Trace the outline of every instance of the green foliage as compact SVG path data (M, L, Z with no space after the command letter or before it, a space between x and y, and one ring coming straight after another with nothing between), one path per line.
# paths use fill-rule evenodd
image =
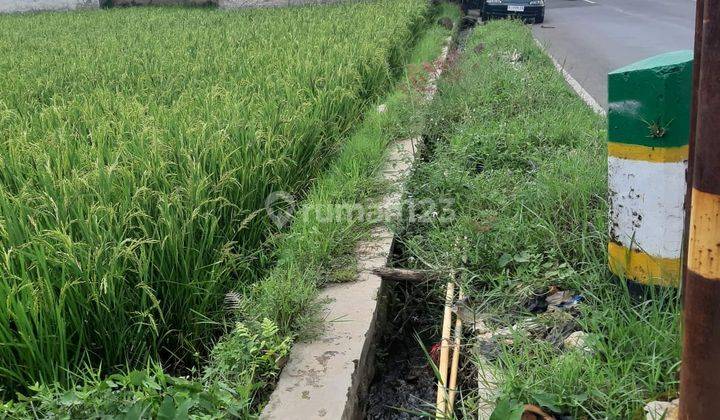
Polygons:
M456 271L469 299L499 327L508 327L529 316L527 302L553 285L584 295L577 323L591 338L592 354L562 350L548 342L515 336L513 345L501 346L496 363L499 368L501 400L536 404L577 417L606 418L631 418L647 399L676 391L679 354L679 294L676 289L659 290L639 300L631 299L624 285L613 281L606 267L607 224L605 131L603 119L595 115L569 89L548 58L535 46L530 31L516 22L494 21L475 29L459 62L445 74L436 99L426 114L426 135L430 141L430 159L416 168L410 191L416 200L453 197L456 219L449 223L407 226L405 244L418 268Z
M440 54L443 44L451 34L448 30L436 25L430 27L419 39L395 91L381 102L386 105L386 112L368 112L363 122L343 146L336 159L309 192L288 231L273 237L276 265L266 278L251 288L240 311L241 319L254 320L266 317L276 322L284 335L311 335L318 322L315 316L322 303L316 300L317 288L328 282L348 280L355 277L354 264L350 258L357 242L369 231L367 221L346 217L330 220L320 220L316 217L303 217L311 210L340 205L347 206L374 204L373 200L383 188L376 179L377 171L382 167L388 146L392 141L417 135L422 128L422 114L426 106L421 92L416 91L410 79L410 74L417 74L416 68L432 62ZM457 20L459 9L453 5L443 4L436 13L440 16L447 16Z
M29 395L0 405L0 418L26 418L36 416L40 418L78 418L97 419L111 417L123 419L155 418L168 420L193 418L218 419L231 417L244 418L252 415L256 409L255 395L273 382L281 367L280 361L287 357L291 343L289 339L281 337L275 324L267 319L252 328L240 323L236 325L235 330L219 343L212 352L210 367L206 369L202 378L194 380L167 375L158 365L122 374L113 374L101 380L99 374L83 378L82 384L68 389L56 384L51 386L36 384L29 387Z
M265 249L276 249L272 255L262 257L277 261L277 266L266 279L248 288L242 282L233 298L242 320L215 345L204 370L188 379L169 375L157 363L138 371L106 376L103 369L90 370L87 374L72 373L68 380L72 386L50 381L29 387L18 399L0 404L0 417L19 418L31 417L50 418L205 418L249 417L256 414L287 357L292 337L308 328L307 322L319 304L315 299L317 286L325 282L349 277L352 270L340 268L338 261L345 261L355 243L363 234L364 224L348 218L337 223L322 223L317 220L297 218L288 232L273 234ZM340 147L330 166L309 192L304 206L319 206L335 203L363 202L379 192L381 187L373 180L377 169L382 165L387 145L394 139L418 133L419 93L413 92L410 83L402 82L395 93L386 98L387 113L368 112L363 122ZM437 56L449 31L432 27L422 36L409 61L418 65L429 62ZM457 8L442 6L443 14L457 14ZM122 337L113 336L114 344L122 346ZM401 80L408 81L408 74L401 74ZM73 304L82 310L80 299ZM202 324L203 329L214 324Z
M520 420L523 414L524 410L524 404L518 402L513 400L499 399L496 403L495 408L490 416L490 420Z
M287 357L291 346L291 339L280 335L276 324L266 318L255 328L251 328L239 322L233 331L224 337L213 349L209 366L205 371L204 380L209 383L245 383L255 391L262 389L274 384L276 375Z
M156 418L161 419L186 419L191 415L197 418L223 418L223 413L240 414L245 408L238 403L236 391L221 383L205 386L199 382L167 375L158 369L146 371L132 371L125 374L114 374L103 380L97 381L90 381L84 386L66 390L54 386L40 385L31 386L32 397L22 397L16 402L6 402L0 406L0 414L7 418L51 418L70 419L74 418L97 419L112 417L122 419Z
M262 210L268 193L280 190L301 195L332 159L366 107L391 86L427 13L427 2L419 0L382 0L330 6L230 12L210 9L156 8L115 9L76 13L0 16L0 72L13 76L0 78L0 278L0 384L9 395L34 382L70 384L72 371L87 365L108 372L120 367L135 368L154 360L177 370L199 364L224 325L223 296L231 289L245 290L263 274L263 245L274 228Z

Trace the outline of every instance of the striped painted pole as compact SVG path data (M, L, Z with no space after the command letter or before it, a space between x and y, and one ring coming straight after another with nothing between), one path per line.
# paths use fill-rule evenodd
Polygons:
M689 220L692 186L694 151L694 143L696 135L698 106L699 98L699 84L700 70L702 58L702 24L704 16L704 4L705 0L696 0L696 6L694 40L694 45L693 49L694 55L692 89L692 100L690 120L690 135L688 149L688 166L686 174L686 182L688 186L685 197L685 220L683 242L683 251L682 260L687 262L687 250L688 238L690 227ZM682 269L682 281L681 290L685 290L684 283L686 279L687 264L683 264Z
M698 7L704 7L701 20L695 24L702 25L699 77L697 83L697 115L695 130L691 200L683 301L683 349L680 384L680 419L685 420L720 418L720 114L720 77L720 0L706 0L698 3Z
M610 207L610 240L608 246L609 267L618 276L641 284L678 285L680 279L686 185L692 74L692 50L672 52L649 58L614 71L608 75L608 176Z

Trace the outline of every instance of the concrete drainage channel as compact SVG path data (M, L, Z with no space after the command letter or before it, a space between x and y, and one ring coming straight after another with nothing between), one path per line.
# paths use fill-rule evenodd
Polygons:
M395 243L393 234L387 226L381 225L372 230L370 238L357 245L356 256L359 271L354 282L330 285L323 290L319 299L329 302L324 309L326 323L324 331L319 338L311 342L297 343L293 348L287 364L281 374L276 388L261 415L265 419L312 418L337 419L357 419L365 416L368 389L374 376L376 349L384 325L389 287L374 271L383 268L390 262ZM400 214L405 181L410 173L422 139L410 137L391 146L391 152L381 175L386 182L390 183L392 192L383 197L380 210ZM427 99L431 99L437 89L436 85L448 56L450 38L436 62L426 84ZM383 112L384 106L380 105L379 111Z
M444 303L437 293L435 279L425 274L416 278L421 272L405 270L410 256L406 254L403 244L398 241L388 264L394 270L388 270L386 278L390 279L386 288L387 308L387 318L378 343L378 353L376 359L376 370L366 402L366 419L413 419L421 417L433 418L436 414L437 378L432 364L438 365L441 339L440 328ZM475 366L465 357L459 371L458 389L477 389ZM456 38L454 56L463 49L470 33L479 20L476 16L467 15L462 19ZM424 153L421 159L427 159L427 149L423 149Z
M387 295L388 301L388 317L378 343L378 354L376 360L376 372L366 403L366 418L375 420L392 418L397 419L417 418L419 412L433 413L437 387L435 377L424 350L428 343L434 343L440 340L437 328L437 317L432 317L430 313L433 308L440 308L443 302L427 301L428 296L435 296L432 286L426 282L421 284L396 281L388 285ZM403 258L401 250L394 255L395 264L401 263Z
M372 383L367 401L366 419L378 420L393 419L414 419L422 417L434 418L436 414L437 378L432 365L439 366L441 336L440 330L444 301L438 296L437 285L445 280L441 277L418 280L391 280L387 290L388 307L386 324L378 344L378 352L375 377ZM477 389L474 367L470 358L462 357L458 377L458 389ZM392 258L394 267L402 267L408 260L400 243Z

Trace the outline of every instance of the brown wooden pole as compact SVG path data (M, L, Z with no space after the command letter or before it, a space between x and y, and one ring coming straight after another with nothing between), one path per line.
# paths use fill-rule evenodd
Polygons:
M696 23L702 25L701 44L701 59L699 65L697 115L694 147L692 161L692 189L684 285L683 348L680 389L680 419L689 420L718 418L720 414L720 111L720 25L720 0L705 0L703 5L702 20Z

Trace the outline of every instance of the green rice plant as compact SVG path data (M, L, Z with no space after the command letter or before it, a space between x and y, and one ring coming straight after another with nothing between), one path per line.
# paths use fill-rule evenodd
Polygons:
M338 5L230 12L210 9L144 8L0 17L0 73L11 76L0 79L0 297L0 386L10 393L36 381L67 382L72 370L85 365L106 370L144 365L158 359L173 371L184 371L200 361L224 324L222 298L229 289L242 290L257 280L268 263L262 245L275 229L263 210L265 198L274 190L302 194L334 155L368 104L386 90L401 70L404 56L426 18L427 2L420 0L382 0Z

